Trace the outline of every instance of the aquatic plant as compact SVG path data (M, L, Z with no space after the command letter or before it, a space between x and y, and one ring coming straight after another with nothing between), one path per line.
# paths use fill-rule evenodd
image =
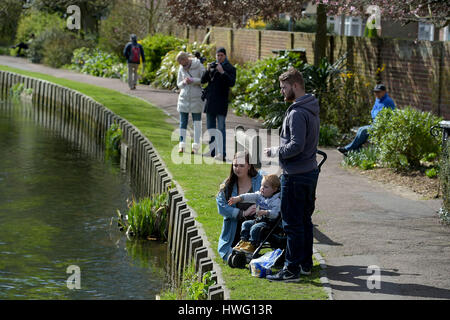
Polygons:
M109 128L106 133L105 140L105 156L107 159L111 158L115 158L119 156L120 154L120 144L122 136L122 131L120 128L119 124L115 123L109 127Z
M167 240L167 226L168 204L168 193L162 193L149 198L144 198L138 201L134 199L128 204L128 210L125 216L118 210L118 225L122 231L126 231L127 235L134 237L153 240Z

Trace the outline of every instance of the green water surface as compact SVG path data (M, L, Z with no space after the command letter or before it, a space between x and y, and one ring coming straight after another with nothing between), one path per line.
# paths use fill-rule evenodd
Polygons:
M35 108L32 104L0 100L0 299L154 299L165 284L166 268L166 245L150 241L140 242L128 240L111 221L118 208L123 212L126 208L126 199L131 199L133 192L127 174L120 171L117 164L106 162L97 155L89 154L79 145L62 136L59 131L39 123ZM70 265L78 266L80 271L80 289L69 289L67 282L72 273L66 273Z

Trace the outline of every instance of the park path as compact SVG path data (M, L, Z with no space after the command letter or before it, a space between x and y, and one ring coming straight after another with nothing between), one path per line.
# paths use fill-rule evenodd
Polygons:
M320 174L317 192L316 212L313 217L315 240L315 247L325 259L327 267L326 272L335 299L450 299L450 228L440 224L436 213L441 205L441 200L422 200L416 195L404 189L381 184L341 167L342 155L335 150L324 148L328 155L328 159ZM144 99L165 111L170 116L172 124L177 125L178 114L176 110L177 94L171 91L154 89L143 85L138 85L136 91L129 90L127 84L115 79L99 78L70 71L33 64L22 58L0 56L0 64L108 88ZM240 117L230 112L227 117L227 129L233 129L238 125L242 125L246 128L258 129L262 127L261 122L245 117ZM233 144L227 143L228 156L233 154ZM375 281L379 269L379 286ZM206 120L203 115L203 127ZM231 136L229 142L235 139Z

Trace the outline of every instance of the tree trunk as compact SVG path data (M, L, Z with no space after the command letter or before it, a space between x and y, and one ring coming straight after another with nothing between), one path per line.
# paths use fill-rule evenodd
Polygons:
M81 27L84 33L84 35L91 34L98 35L98 22L96 18L92 14L89 9L87 4L85 3L80 3L81 21Z
M327 38L327 24L326 5L320 3L317 7L317 29L315 38L314 59L314 65L318 66L322 58L326 56Z

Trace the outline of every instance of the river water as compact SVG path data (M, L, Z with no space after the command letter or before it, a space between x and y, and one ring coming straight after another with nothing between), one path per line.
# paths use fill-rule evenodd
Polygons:
M154 299L156 294L160 293L166 281L166 245L157 242L128 240L118 229L116 223L111 223L111 218L116 216L116 210L125 211L127 199L131 199L133 193L128 175L120 170L118 164L104 161L99 155L88 152L81 146L65 138L53 128L40 124L32 103L0 101L0 299Z

